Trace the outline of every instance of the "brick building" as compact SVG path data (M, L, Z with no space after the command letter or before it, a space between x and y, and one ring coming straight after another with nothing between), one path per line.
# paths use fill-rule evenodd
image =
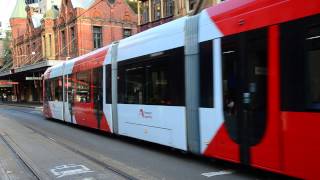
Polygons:
M19 101L32 102L38 102L42 100L41 81L41 76L47 68L68 59L79 56L123 38L137 32L137 16L124 0L43 0L41 2L26 5L24 0L17 0L17 3L10 19L10 23L12 28L12 38L13 68L5 72L0 72L0 79L9 81L13 81L15 85L13 89L14 94L12 99Z
M56 42L55 46L57 59L63 59L70 58L85 54L97 48L107 45L116 40L119 40L137 32L137 16L124 0L91 0L92 2L88 4L80 3L71 3L74 1L66 0L62 0L61 9L59 15L54 22L54 28L55 36L52 42Z
M136 0L138 8L138 26L139 32L143 31L156 26L173 20L186 15L194 14L203 9L223 1L225 0Z

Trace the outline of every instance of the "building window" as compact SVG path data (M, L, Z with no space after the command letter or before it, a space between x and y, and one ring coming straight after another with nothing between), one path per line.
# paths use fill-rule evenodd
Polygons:
M153 20L156 21L160 19L161 17L161 4L160 0L155 0L151 3L153 3L153 8L152 6L153 14Z
M124 29L123 32L123 38L126 38L132 35L132 30L130 29Z
M165 15L163 16L168 17L173 16L174 12L174 1L172 0L164 0L164 11Z
M33 47L33 51L32 54L37 52L36 47L36 43L34 41L32 47L33 45L32 49Z
M53 35L49 34L49 56L53 55L52 54L51 51L52 53L52 36Z
M115 0L109 0L107 1L111 4L114 4Z
M46 56L46 39L44 34L42 37L42 42L43 46L42 49L43 47L42 51L44 56Z
M189 0L189 11L190 11L194 10L194 6L195 6L197 1L195 0Z
M97 26L93 26L93 35L94 49L96 49L102 47L102 27Z
M76 48L76 41L75 37L76 39L75 35L75 31L74 27L72 27L70 28L71 34L70 32L71 36L71 51L74 52L75 52Z
M31 54L30 45L27 45L27 49L26 50L27 56L30 56Z
M66 55L67 54L66 39L65 31L61 31L61 48L63 55Z
M144 24L149 22L149 10L148 1L144 1L143 3L142 1L142 19L141 23Z

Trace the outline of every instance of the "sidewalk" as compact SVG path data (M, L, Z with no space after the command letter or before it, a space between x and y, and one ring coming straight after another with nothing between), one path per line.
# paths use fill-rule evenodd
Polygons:
M11 102L6 102L0 101L0 105L5 105L10 106L21 107L30 108L42 110L43 105L41 104L43 103L38 102L40 103L27 103Z

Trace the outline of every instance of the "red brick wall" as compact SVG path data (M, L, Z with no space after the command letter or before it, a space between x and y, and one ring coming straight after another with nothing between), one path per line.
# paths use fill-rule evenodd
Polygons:
M30 25L28 19L14 18L15 19L10 19L10 23L12 30L12 34L13 42L12 40L13 54L13 67L19 67L23 66L27 64L32 64L39 61L43 59L42 55L41 38L41 30L40 28L34 29L31 24Z
M55 25L57 27L55 32L58 34L56 45L58 53L57 59L66 59L66 57L73 57L85 54L92 51L94 49L93 40L93 31L92 33L93 26L98 26L102 27L102 33L103 47L115 41L123 38L123 29L126 28L132 29L133 34L137 32L137 16L126 3L122 0L118 0L113 4L109 4L108 1L104 1L96 0L97 5L93 5L93 8L87 9L73 8L70 0L69 1L67 6L63 3L60 11L62 12L56 20ZM61 53L63 48L61 41L61 31L70 32L70 27L74 27L76 32L76 43L79 50L75 53L70 52L70 33L66 33L66 42L68 50L68 54L64 55Z
M15 39L25 34L26 28L27 19L15 18L11 19L10 20L10 25L12 29L12 38Z
M63 60L68 59L91 52L94 48L93 41L93 26L98 26L102 27L102 33L103 47L115 41L123 38L123 28L132 29L132 34L137 33L137 16L125 2L124 0L115 0L115 4L111 4L106 0L96 0L96 5L89 9L73 8L71 0L68 0L67 6L63 0L59 15L56 20L44 19L42 22L42 27L34 29L27 19L11 19L10 22L12 27L13 37L13 66L18 67L40 61L43 59L47 59L46 54L43 54L45 47L42 47L44 43L42 37L44 34L49 33L53 34L51 47L55 47L54 58L58 60ZM72 50L71 28L73 27L75 31L75 39L76 51ZM61 30L65 32L65 46L62 46ZM31 9L28 9L28 19L32 14ZM63 49L66 49L67 53L63 55ZM31 54L32 50L36 53L35 55ZM33 43L35 43L35 47L33 47ZM29 46L29 50L27 50L28 44Z

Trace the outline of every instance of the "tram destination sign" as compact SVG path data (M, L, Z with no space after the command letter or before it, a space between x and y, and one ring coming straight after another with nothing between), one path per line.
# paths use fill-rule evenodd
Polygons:
M42 77L26 77L26 80L42 80Z

